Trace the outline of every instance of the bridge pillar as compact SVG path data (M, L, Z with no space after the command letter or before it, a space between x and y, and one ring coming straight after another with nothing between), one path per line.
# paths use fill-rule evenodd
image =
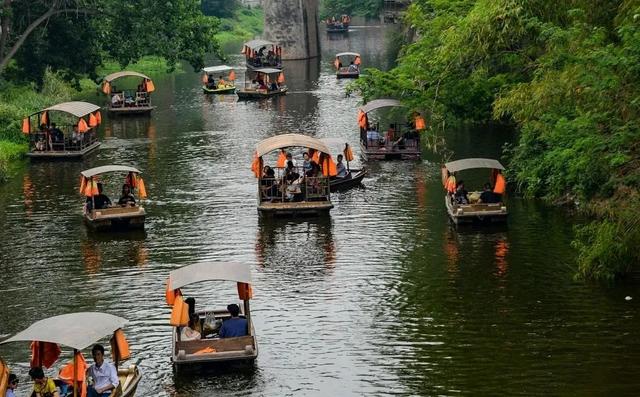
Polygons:
M283 59L287 60L312 58L318 57L320 52L319 43L318 20L318 0L263 0L264 18L264 29L263 38L277 43L283 47Z

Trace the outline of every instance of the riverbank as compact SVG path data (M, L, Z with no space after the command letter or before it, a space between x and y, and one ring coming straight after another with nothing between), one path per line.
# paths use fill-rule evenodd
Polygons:
M22 158L29 149L25 137L21 132L21 120L26 116L46 107L59 103L81 98L93 93L98 89L98 85L93 81L87 78L80 80L80 90L75 89L72 85L64 80L59 74L46 71L42 88L39 92L33 84L29 85L17 85L5 81L0 94L0 181L7 179L8 164L12 161ZM167 73L170 67L162 57L148 56L135 63L127 66L124 70L133 70L153 76ZM98 74L102 76L122 69L117 62L108 61L99 69ZM178 72L182 71L179 64L172 69Z
M609 280L621 277L635 270L640 262L640 253L635 247L640 240L640 225L635 214L640 213L639 126L636 120L640 109L635 100L640 94L640 84L635 77L640 61L640 30L635 22L635 7L594 7L588 2L557 6L557 2L544 0L533 5L487 0L463 3L451 0L428 5L415 1L407 12L407 23L416 34L414 42L405 44L397 67L388 73L370 69L354 86L366 99L385 96L400 97L410 109L424 112L433 131L460 121L485 123L491 120L516 124L519 128L519 141L504 151L510 181L524 196L542 198L551 203L573 204L590 218L585 224L576 225L576 238L572 244L578 251L575 271L579 278Z
M239 42L243 42L248 41L258 36L263 32L264 26L264 13L262 9L258 7L250 8L243 7L234 11L234 18L220 18L220 23L219 32L215 36L220 44L221 48L225 49L225 52L236 51L232 48Z

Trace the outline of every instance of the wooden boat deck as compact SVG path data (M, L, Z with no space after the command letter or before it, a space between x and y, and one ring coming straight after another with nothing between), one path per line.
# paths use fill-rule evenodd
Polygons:
M80 150L64 150L58 151L54 150L40 151L33 150L25 154L32 159L77 159L81 158L86 155L95 150L100 146L100 142L94 142L94 143Z
M176 341L173 360L175 365L213 363L226 361L249 360L254 360L258 354L255 338L254 336L242 336L244 337L222 338L202 339L190 341ZM198 352L207 348L212 348L215 352Z
M110 208L93 210L90 214L85 214L85 220L89 226L94 230L101 230L123 229L127 230L140 229L144 228L146 213L143 207L138 206L134 207L114 207Z
M112 396L130 397L134 396L141 378L141 374L136 364L130 366L127 368L118 368L119 387L112 393Z
M453 204L450 199L449 195L445 195L445 203L449 216L455 224L481 222L505 222L507 218L508 214L507 208L504 203L486 203L462 204Z
M135 106L113 107L109 106L108 111L113 114L140 114L149 113L157 107L153 106Z

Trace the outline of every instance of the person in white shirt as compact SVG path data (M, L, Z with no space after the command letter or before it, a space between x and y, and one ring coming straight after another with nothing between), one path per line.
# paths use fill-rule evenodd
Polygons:
M199 322L199 316L195 313L191 313L189 321L188 326L182 327L180 337L180 341L188 341L197 340L201 339L201 334L197 330Z
M116 369L114 365L104 360L104 346L97 344L92 347L92 355L95 363L87 369L87 376L93 378L93 384L87 387L87 397L109 397L113 390L119 385L119 381Z
M17 387L19 382L16 374L11 373L9 376L7 386L5 397L15 397L15 395L14 391Z

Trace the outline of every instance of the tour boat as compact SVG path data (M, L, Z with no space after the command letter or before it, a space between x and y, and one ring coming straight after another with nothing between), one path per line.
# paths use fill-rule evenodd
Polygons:
M43 109L28 116L22 121L22 132L28 136L29 144L29 150L27 156L33 159L79 159L92 152L100 146L95 130L101 121L100 106L85 102L74 101L62 103Z
M330 177L330 192L344 191L361 185L363 179L367 173L366 168L363 167L359 169L350 168L350 162L354 160L354 156L351 146L342 139L334 138L324 138L319 139L328 146L332 152L342 154L345 162L346 162L347 173L347 177L340 177L334 176Z
M211 263L198 263L182 267L170 272L166 286L166 301L172 308L170 322L172 326L172 347L171 358L175 370L182 366L197 364L208 364L233 361L252 361L256 359L258 354L258 347L250 311L250 301L253 297L251 272L249 264L225 262L215 262ZM243 336L221 338L218 333L223 322L229 320L231 316L225 303L223 308L215 309L196 310L188 305L185 298L184 287L206 281L232 281L237 283L238 298L242 301L239 305L241 316L247 319L247 335ZM188 326L191 313L196 313L199 319L195 327L199 329L200 338L183 340L182 333L182 328Z
M360 140L361 152L364 158L369 160L414 159L420 159L421 153L419 130L424 129L424 122L421 116L417 116L415 121L415 126L405 131L402 131L403 123L397 122L390 124L389 130L383 132L380 127L380 121L372 125L369 120L369 113L382 108L401 108L405 107L397 100L393 99L377 99L371 101L359 109L358 122L360 129Z
M257 181L258 212L264 216L299 216L328 214L333 205L330 198L330 187L329 178L336 175L335 164L331 157L330 150L323 142L315 138L300 134L282 134L265 139L258 144L255 151L252 169ZM286 168L286 151L294 148L301 149L311 152L310 158L317 158L316 162L321 168L321 173L317 173L312 176L306 175L302 166L295 166L288 174ZM273 171L273 175L265 175L265 169L268 165L262 157L278 150L278 161L270 167Z
M506 222L508 212L504 200L506 183L502 173L505 167L498 161L493 159L477 158L469 158L446 163L442 168L442 181L447 193L445 197L445 204L449 215L454 224L485 222ZM461 203L457 201L455 196L457 175L460 172L469 169L490 169L491 173L488 181L490 188L489 201L484 203L479 200L482 191L469 192L465 202Z
M210 94L230 94L235 93L236 88L235 83L236 78L234 68L224 65L215 66L202 68L203 74L202 80L203 84L202 88L205 93Z
M245 55L246 61L246 65L248 69L259 69L263 68L282 69L282 47L275 43L267 40L255 39L248 42L244 43L241 53Z
M327 33L346 33L349 31L349 27L351 20L350 16L346 15L342 15L338 21L336 18L329 18L325 21L326 25L326 29Z
M284 73L281 69L265 68L259 69L247 69L244 85L236 91L239 99L259 99L282 95L286 94L288 88L284 84Z
M138 169L129 166L115 165L108 165L94 168L87 170L81 172L81 178L80 193L87 197L84 209L84 219L86 224L93 230L99 231L144 229L145 220L146 214L145 210L138 201L134 204L128 204L118 205L117 200L114 199L111 206L107 208L96 208L95 199L99 195L98 186L98 178L101 174L118 172L126 174L125 183L129 188L131 195L138 194L138 200L146 198L146 189L142 178Z
M151 78L143 74L132 71L120 71L109 75L103 78L102 85L102 92L108 96L109 100L107 107L110 114L148 114L156 107L151 105L151 93L156 89ZM124 89L115 85L116 80L128 77L136 77L142 79L135 89Z
M133 397L141 379L141 375L137 364L131 364L125 368L119 368L122 361L130 358L129 346L122 329L128 320L110 314L95 312L80 312L60 315L35 322L25 330L1 342L3 344L17 342L31 342L31 367L50 367L56 363L61 353L61 346L73 348L73 356L68 364L61 368L56 383L65 384L73 388L73 397L80 397L86 386L85 379L85 372L89 368L82 351L91 347L105 337L110 336L111 351L112 361L117 370L119 381L118 387L111 393L111 397ZM9 373L5 361L0 361L0 395L4 396L6 391L6 382L2 382L2 373Z
M360 72L361 57L359 53L351 52L344 52L336 54L334 65L336 69L336 75L338 79L343 78L359 78Z

